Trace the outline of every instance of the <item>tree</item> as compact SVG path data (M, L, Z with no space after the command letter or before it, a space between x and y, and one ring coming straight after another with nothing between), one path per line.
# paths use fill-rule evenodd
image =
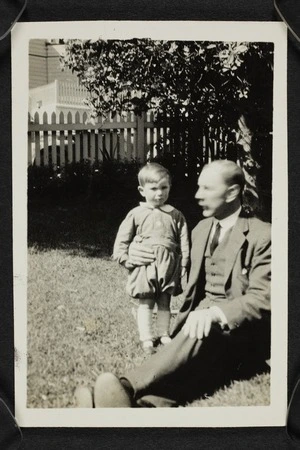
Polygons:
M248 192L253 196L257 196L256 191L257 173L266 150L262 144L272 131L273 44L268 43L168 41L146 39L118 40L100 40L70 40L66 42L66 51L63 64L77 74L82 84L86 87L90 94L88 101L95 116L125 111L134 111L137 115L152 108L158 118L162 116L170 123L171 132L176 133L180 127L186 127L188 140L186 147L180 150L183 164L193 182L203 164L203 157L199 153L199 137L205 127L212 129L222 127L230 132L236 131L236 142L232 142L233 152L232 159L238 158L246 172ZM254 141L256 145L255 152L251 151Z

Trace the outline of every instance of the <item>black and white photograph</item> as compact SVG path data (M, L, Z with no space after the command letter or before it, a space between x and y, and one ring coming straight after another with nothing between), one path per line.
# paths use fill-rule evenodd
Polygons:
M197 22L71 22L67 23L17 24L12 35L13 117L13 188L14 256L14 285L16 365L16 415L21 426L155 426L279 426L285 422L287 355L287 214L286 29L282 23L269 23Z

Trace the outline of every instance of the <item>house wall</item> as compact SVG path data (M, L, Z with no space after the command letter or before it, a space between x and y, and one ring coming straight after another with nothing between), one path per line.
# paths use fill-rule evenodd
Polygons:
M35 88L41 86L51 83L56 80L78 82L77 76L68 69L62 71L59 59L64 51L64 46L60 44L56 44L50 43L43 39L32 39L29 43L29 89Z
M57 96L57 90L55 82L45 85L36 87L31 89L29 95L29 112L32 117L37 112L39 112L41 118L44 112L47 112L47 114L51 114L52 112L56 112Z
M47 67L48 75L48 84L56 80L61 81L70 81L78 83L78 77L72 73L70 69L65 69L62 71L59 59L62 54L63 56L64 50L64 45L56 44L46 44L47 50L47 55L48 69Z
M45 40L39 39L31 39L29 43L29 89L44 85L48 83L47 64L47 52L45 42Z
M29 112L32 119L34 115L37 111L41 119L44 112L48 113L48 121L51 120L51 113L56 113L58 118L59 113L62 112L67 116L67 112L71 112L73 120L77 111L82 118L84 112L89 113L89 108L85 105L83 100L86 96L82 88L79 88L78 85L73 82L64 82L56 80L46 85L37 87L30 90L29 101ZM67 99L69 95L71 100Z
M77 76L68 69L62 71L60 62L60 58L64 53L65 46L59 43L59 40L31 39L29 45L29 101L28 110L32 120L35 113L38 112L41 119L44 112L48 114L49 121L53 112L59 115L60 111L66 114L70 111L74 119L77 110L81 118L84 112L89 112L89 108L84 104L83 100L87 94L83 87L79 85Z

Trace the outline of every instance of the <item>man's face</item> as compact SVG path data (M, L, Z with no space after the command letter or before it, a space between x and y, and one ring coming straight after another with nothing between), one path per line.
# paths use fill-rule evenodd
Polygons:
M216 168L210 167L206 167L201 173L198 180L198 189L195 196L203 210L203 217L215 217L219 219L225 218L228 214L228 203L226 202L228 190L228 186L225 182L222 174Z

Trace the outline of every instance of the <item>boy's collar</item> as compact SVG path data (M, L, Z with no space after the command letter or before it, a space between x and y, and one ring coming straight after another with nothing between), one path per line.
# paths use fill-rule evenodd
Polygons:
M149 204L146 202L140 202L140 206L150 209L158 209L164 212L170 213L170 212L174 210L174 209L175 208L168 204L164 204L164 205L158 207L154 207L154 206Z

